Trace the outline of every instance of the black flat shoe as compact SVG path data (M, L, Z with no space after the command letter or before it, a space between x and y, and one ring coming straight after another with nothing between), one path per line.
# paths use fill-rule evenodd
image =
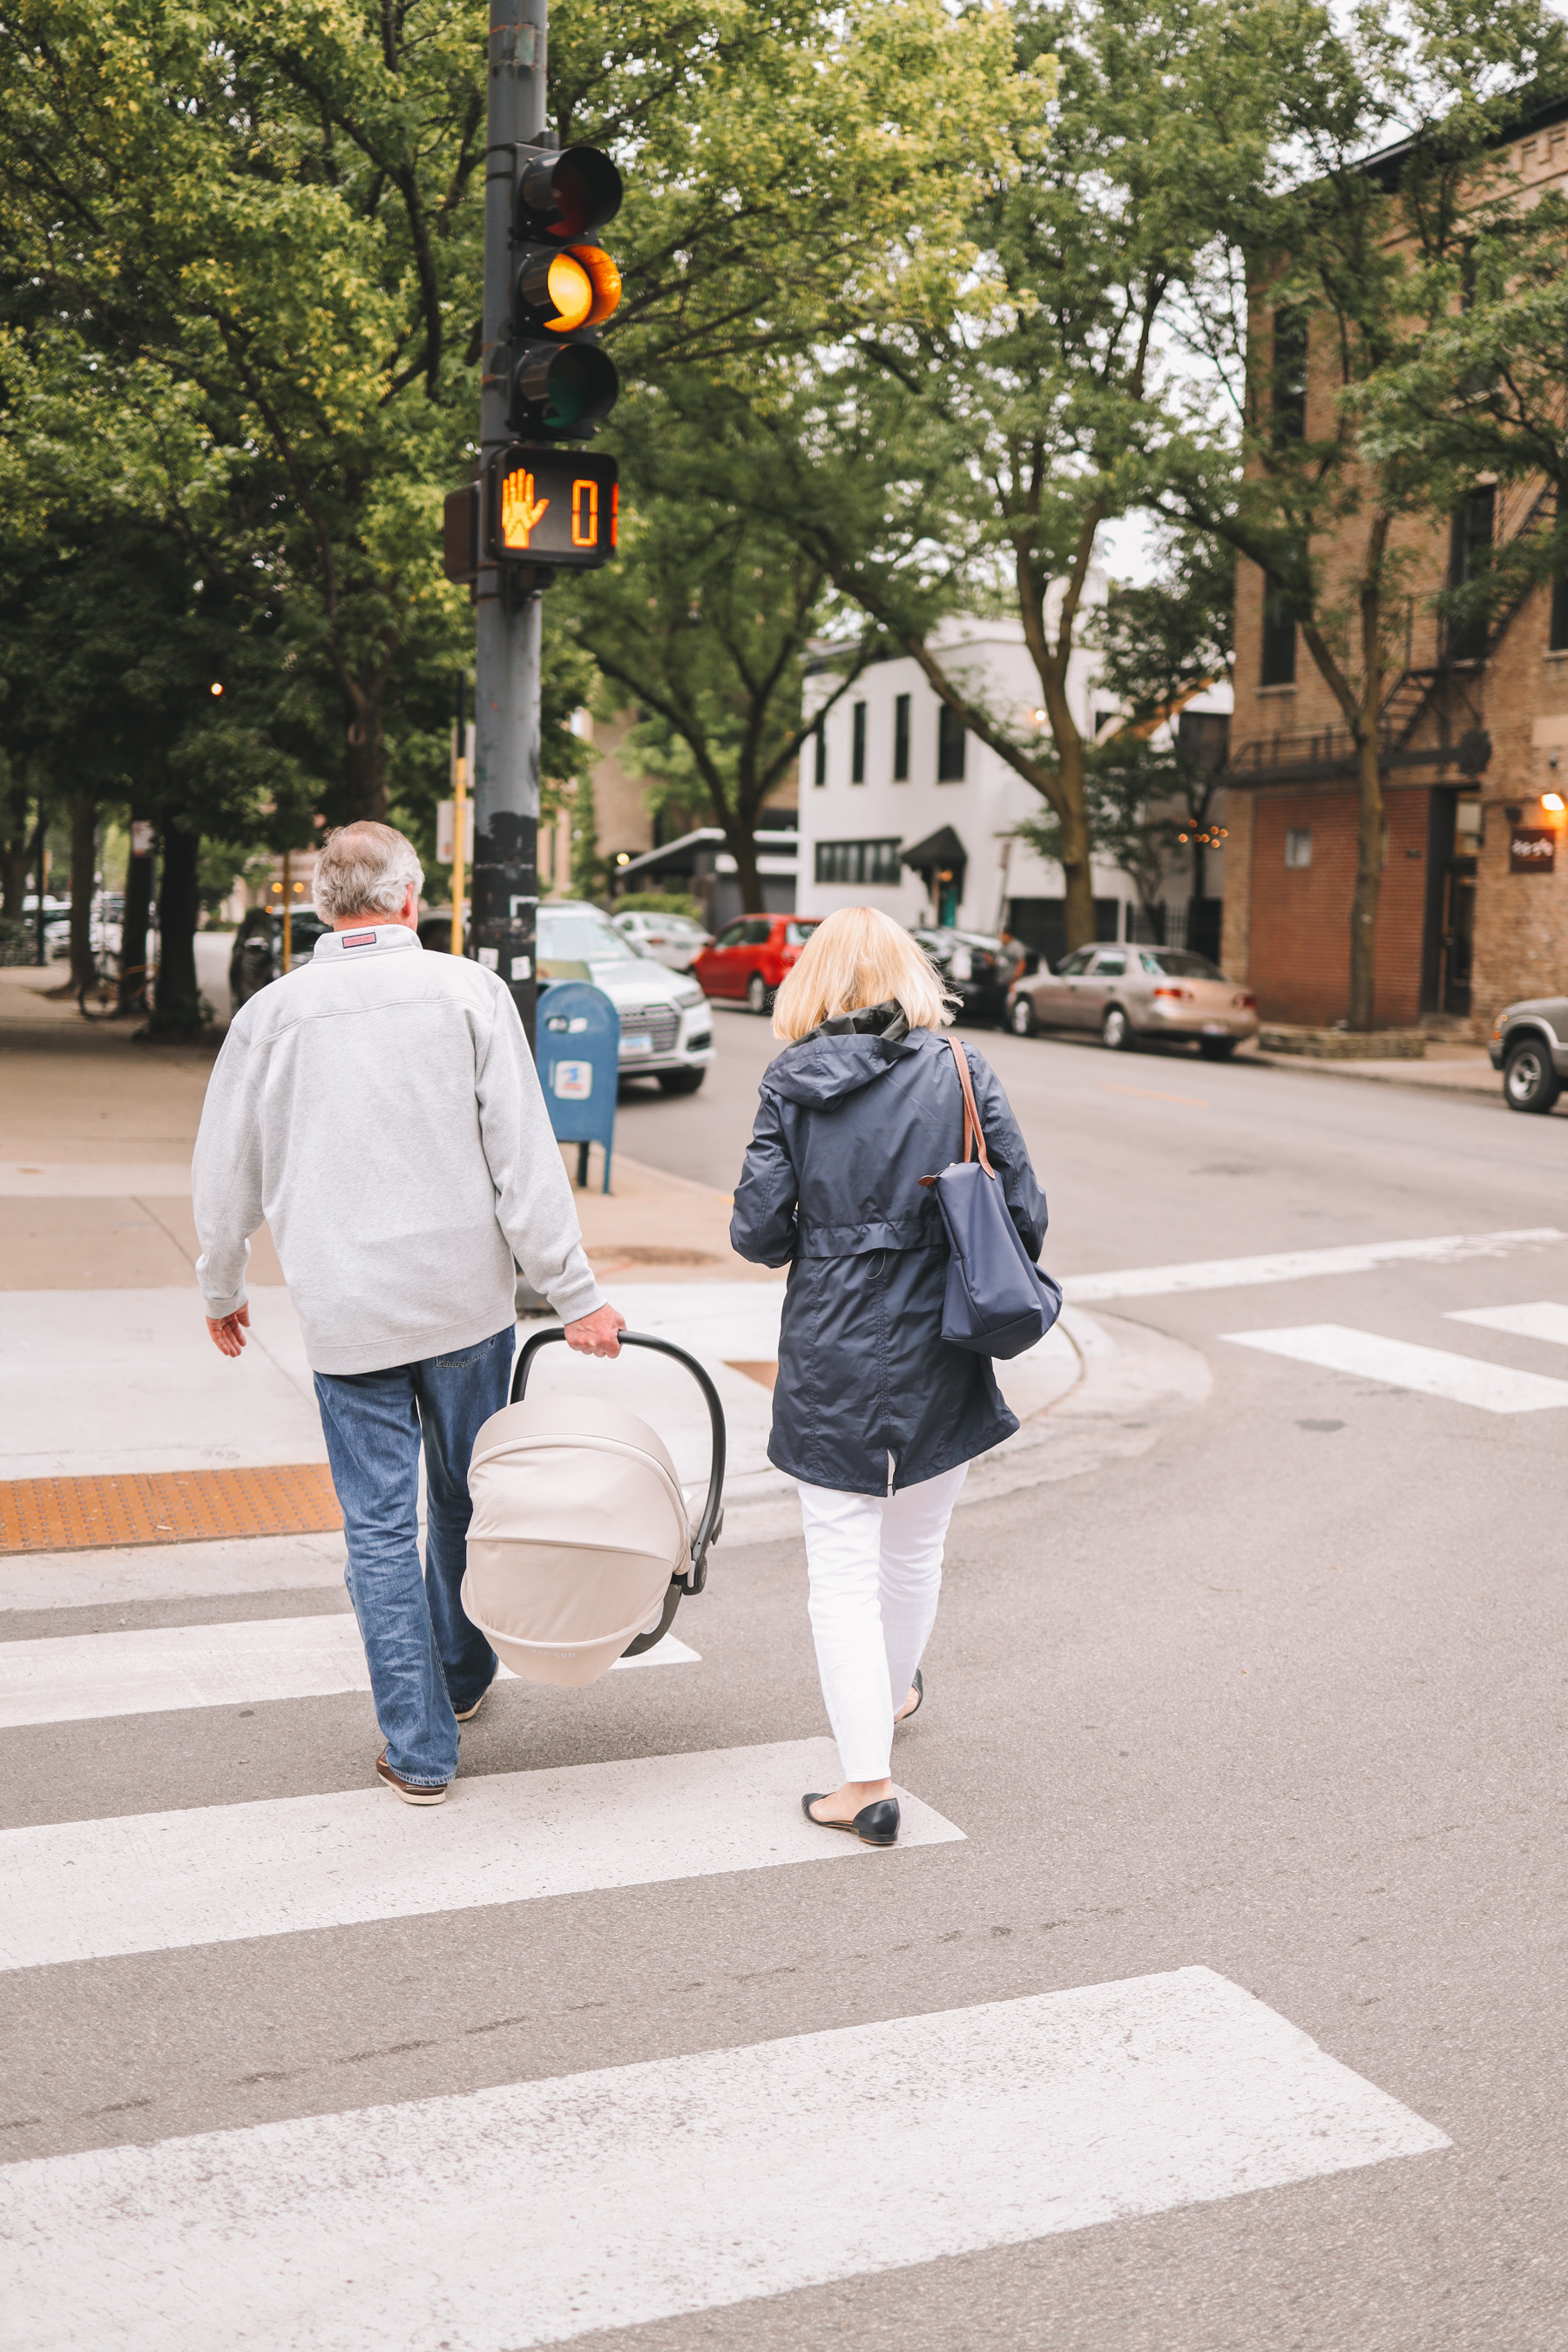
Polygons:
M919 1713L923 1703L923 1680L921 1669L917 1667L913 1675L911 1685L916 1695L915 1705L895 1719L895 1730L912 1720Z
M802 1798L804 1814L816 1825L841 1831L852 1834L869 1845L889 1848L897 1843L900 1822L900 1809L896 1799L878 1801L861 1809L849 1822L830 1822L822 1820L811 1811L815 1802L823 1801L826 1792L811 1792Z

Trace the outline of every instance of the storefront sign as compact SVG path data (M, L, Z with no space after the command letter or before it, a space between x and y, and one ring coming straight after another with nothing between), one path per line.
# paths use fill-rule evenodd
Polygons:
M1516 827L1511 831L1510 860L1510 873L1551 873L1554 867L1556 832L1551 827Z

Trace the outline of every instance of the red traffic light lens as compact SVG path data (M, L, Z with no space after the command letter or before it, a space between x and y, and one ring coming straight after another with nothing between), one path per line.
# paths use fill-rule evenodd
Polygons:
M535 157L524 166L519 189L520 211L548 228L548 233L563 240L599 228L615 216L622 200L622 182L618 171L607 154L591 146L578 144L555 156Z

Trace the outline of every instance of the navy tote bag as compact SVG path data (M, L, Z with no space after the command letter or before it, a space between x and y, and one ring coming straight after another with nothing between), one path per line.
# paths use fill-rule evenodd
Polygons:
M951 1247L942 1330L943 1340L975 1353L1006 1360L1037 1343L1055 1324L1063 1304L1060 1286L1031 1261L1007 1206L1003 1185L990 1161L965 1055L958 1042L949 1035L964 1101L963 1157L938 1175L920 1181L935 1191Z

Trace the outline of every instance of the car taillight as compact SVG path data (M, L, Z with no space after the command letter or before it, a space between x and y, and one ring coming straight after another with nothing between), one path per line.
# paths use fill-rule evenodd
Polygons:
M1250 993L1240 993L1233 998L1233 1004L1238 1009L1256 1010L1256 997Z
M1193 993L1183 986L1156 986L1152 992L1154 1000L1188 1001Z

